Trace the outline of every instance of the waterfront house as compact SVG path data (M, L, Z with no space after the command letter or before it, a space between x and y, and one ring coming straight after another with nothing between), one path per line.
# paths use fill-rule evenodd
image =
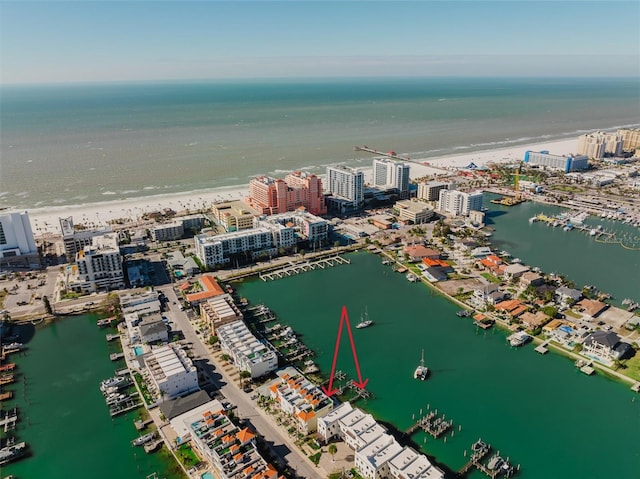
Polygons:
M143 289L136 290L128 290L125 292L119 292L120 305L123 315L134 313L142 314L159 313L161 308L160 302L158 298L158 293L153 291L147 291Z
M225 294L224 290L223 290L212 275L204 275L199 278L197 287L200 290L198 291L184 295L186 299L192 306L196 306L205 301L214 297ZM191 285L185 289L193 288L195 286ZM186 292L183 289L183 294ZM182 289L184 285L180 287Z
M581 291L563 286L556 289L556 295L559 299L561 303L565 304L574 303L582 298L582 293Z
M582 354L605 364L611 364L614 359L618 359L620 353L616 354L616 348L620 342L620 338L616 333L598 330L593 332L585 339Z
M176 345L167 345L158 348L152 349L150 354L144 356L144 360L152 383L164 398L173 398L190 393L199 389L197 374L197 370L193 363L182 348Z
M349 402L344 402L330 412L325 416L319 419L317 425L317 434L318 438L327 443L340 435L340 427L339 420L354 410Z
M258 340L249 330L243 321L238 320L220 326L217 330L217 334L222 351L230 355L239 371L246 371L250 373L252 378L261 377L277 369L278 361L276 352Z
M488 256L492 254L491 248L486 246L485 246L475 248L471 251L471 255L477 258L483 258Z
M610 306L605 303L595 300L584 298L575 304L575 309L585 315L591 318L595 318L601 314L605 310Z
M440 258L440 251L420 245L408 245L403 248L403 254L408 255L409 261L413 262L417 262L421 261L425 258L433 259L436 260Z
M504 270L503 277L508 280L519 279L522 275L531 270L528 266L518 263L513 263L506 266Z
M503 301L495 305L495 310L501 312L507 316L512 319L518 318L522 314L529 309L530 309L529 305L523 303L518 299L513 299L509 300Z
M519 319L526 328L530 330L534 330L543 326L551 320L549 316L540 311L533 313L526 311L520 315Z
M431 464L427 457L417 452L413 449L409 447L405 447L402 451L389 461L389 468L390 478L399 479L411 478L412 479L441 479L445 476L441 471Z
M167 343L169 338L167 325L162 320L161 315L150 315L149 317L145 317L139 325L138 324L139 332L140 342L148 344L160 342Z
M401 452L402 448L391 435L384 434L369 444L356 451L355 458L355 467L363 478L368 479L382 479L388 477L389 473L389 461Z
M520 278L520 282L525 288L529 286L535 287L544 284L544 280L542 276L536 273L531 271L526 271L528 272L523 273Z
M230 294L224 294L207 300L207 301L200 303L200 314L202 319L210 330L212 334L216 334L217 329L224 324L243 319L243 314L235 304Z

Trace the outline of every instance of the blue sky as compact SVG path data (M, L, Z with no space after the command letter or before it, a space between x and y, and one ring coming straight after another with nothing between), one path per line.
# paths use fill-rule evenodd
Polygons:
M193 2L149 1L52 1L44 2L0 0L0 81L5 84L104 81L294 77L415 76L640 76L640 1L481 1L298 1L294 2L206 1Z

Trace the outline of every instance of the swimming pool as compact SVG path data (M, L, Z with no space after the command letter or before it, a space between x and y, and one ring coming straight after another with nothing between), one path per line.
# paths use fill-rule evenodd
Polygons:
M138 356L143 354L144 353L143 348L144 347L138 346L134 346L134 350L135 356Z
M215 479L212 473L211 472L207 472L201 475L201 479Z

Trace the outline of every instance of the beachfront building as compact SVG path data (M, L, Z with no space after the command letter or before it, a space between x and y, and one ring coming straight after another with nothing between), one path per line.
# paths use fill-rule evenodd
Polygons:
M197 374L197 370L185 351L180 347L176 345L167 345L158 348L152 349L150 353L145 356L145 363L149 373L149 377L155 387L164 398L173 398L190 393L199 389Z
M418 184L417 197L419 199L427 201L438 201L439 199L440 191L446 189L450 189L450 185L449 183L433 181L426 182L422 182Z
M205 226L206 219L203 214L193 214L191 215L183 216L178 219L182 224L183 230L184 232L188 232L197 233Z
M395 203L394 207L398 220L402 222L414 224L421 224L430 221L435 215L434 210L429 206L423 202L408 200L403 200Z
M92 237L92 244L85 247L76 254L75 265L68 272L66 283L68 288L78 293L82 292L86 293L125 288L123 264L118 245L117 237L115 233Z
M243 201L237 200L229 201L214 203L212 206L212 215L218 224L222 226L227 232L231 232L249 229L253 228L253 219L261 213Z
M620 132L614 133L608 133L600 131L579 136L577 150L577 155L585 155L591 158L603 158L607 154L614 156L621 156L623 152L623 136Z
M316 386L307 379L295 368L289 367L276 373L279 378L266 385L270 397L275 400L281 410L293 418L300 433L306 435L317 430L317 420L333 410L333 401L324 394L321 389Z
M620 348L620 338L616 333L599 330L592 333L584 340L582 354L605 364L611 364L614 360L620 358L620 353L616 354L616 348Z
M150 229L150 232L152 240L157 242L166 241L173 241L181 239L184 235L184 229L182 221L173 221L175 222L160 224Z
M638 148L640 148L640 129L636 128L626 128L622 129L618 129L617 133L622 134L623 146L623 150L629 152L634 152Z
M59 218L63 242L67 261L73 262L78 252L82 251L84 247L92 244L94 237L103 235L112 232L111 228L107 227L96 229L87 229L83 227L78 228L74 226L73 217L69 217L65 218Z
M345 166L329 166L327 169L327 192L331 195L326 198L328 208L341 213L347 213L361 208L364 203L364 173Z
M189 256L185 258L183 254L179 251L167 252L166 262L176 278L180 278L184 276L192 276L200 272L199 267L193 258L194 257Z
M409 198L410 169L410 165L395 160L387 159L373 159L373 186L388 189L393 189L397 190L400 198Z
M589 169L588 159L589 157L585 155L579 155L575 156L571 155L566 156L562 155L553 155L545 150L538 152L528 150L525 153L524 158L524 162L528 164L541 167L552 170L562 171L566 173L577 171Z
M0 214L0 267L19 267L28 268L32 267L36 268L40 266L39 256L31 226L28 213L17 213Z
M232 297L228 294L223 294L200 303L200 316L210 329L211 334L217 334L217 329L225 324L243 319L243 315L234 302Z
M471 210L479 211L482 209L483 203L483 196L482 192L477 192L469 193L456 190L451 190L443 189L439 191L438 209L440 212L454 216L469 216Z
M249 184L249 196L245 201L261 214L272 214L283 213L303 207L313 214L318 215L326 214L326 207L323 192L322 180L315 175L297 171L290 174L283 180L265 176L253 178Z
M252 378L261 377L277 369L278 363L278 359L275 352L264 344L256 339L243 322L238 320L221 326L217 329L217 334L222 351L231 356L235 365L239 371L246 371L250 373Z
M262 222L260 227L212 236L204 234L195 236L195 245L196 255L205 266L212 268L231 263L234 258L246 259L250 258L254 259L259 256L277 256L279 248L289 248L295 245L296 240L294 228L277 223L266 223Z

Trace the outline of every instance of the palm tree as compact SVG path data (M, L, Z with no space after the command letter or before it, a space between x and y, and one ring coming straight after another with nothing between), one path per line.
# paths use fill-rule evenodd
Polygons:
M242 380L246 379L251 378L251 373L248 371L244 371L244 370L239 372L240 382L241 388L244 387L244 381Z
M332 457L332 462L335 462L335 457L334 457L337 452L337 447L334 443L330 443L328 447L328 452Z

